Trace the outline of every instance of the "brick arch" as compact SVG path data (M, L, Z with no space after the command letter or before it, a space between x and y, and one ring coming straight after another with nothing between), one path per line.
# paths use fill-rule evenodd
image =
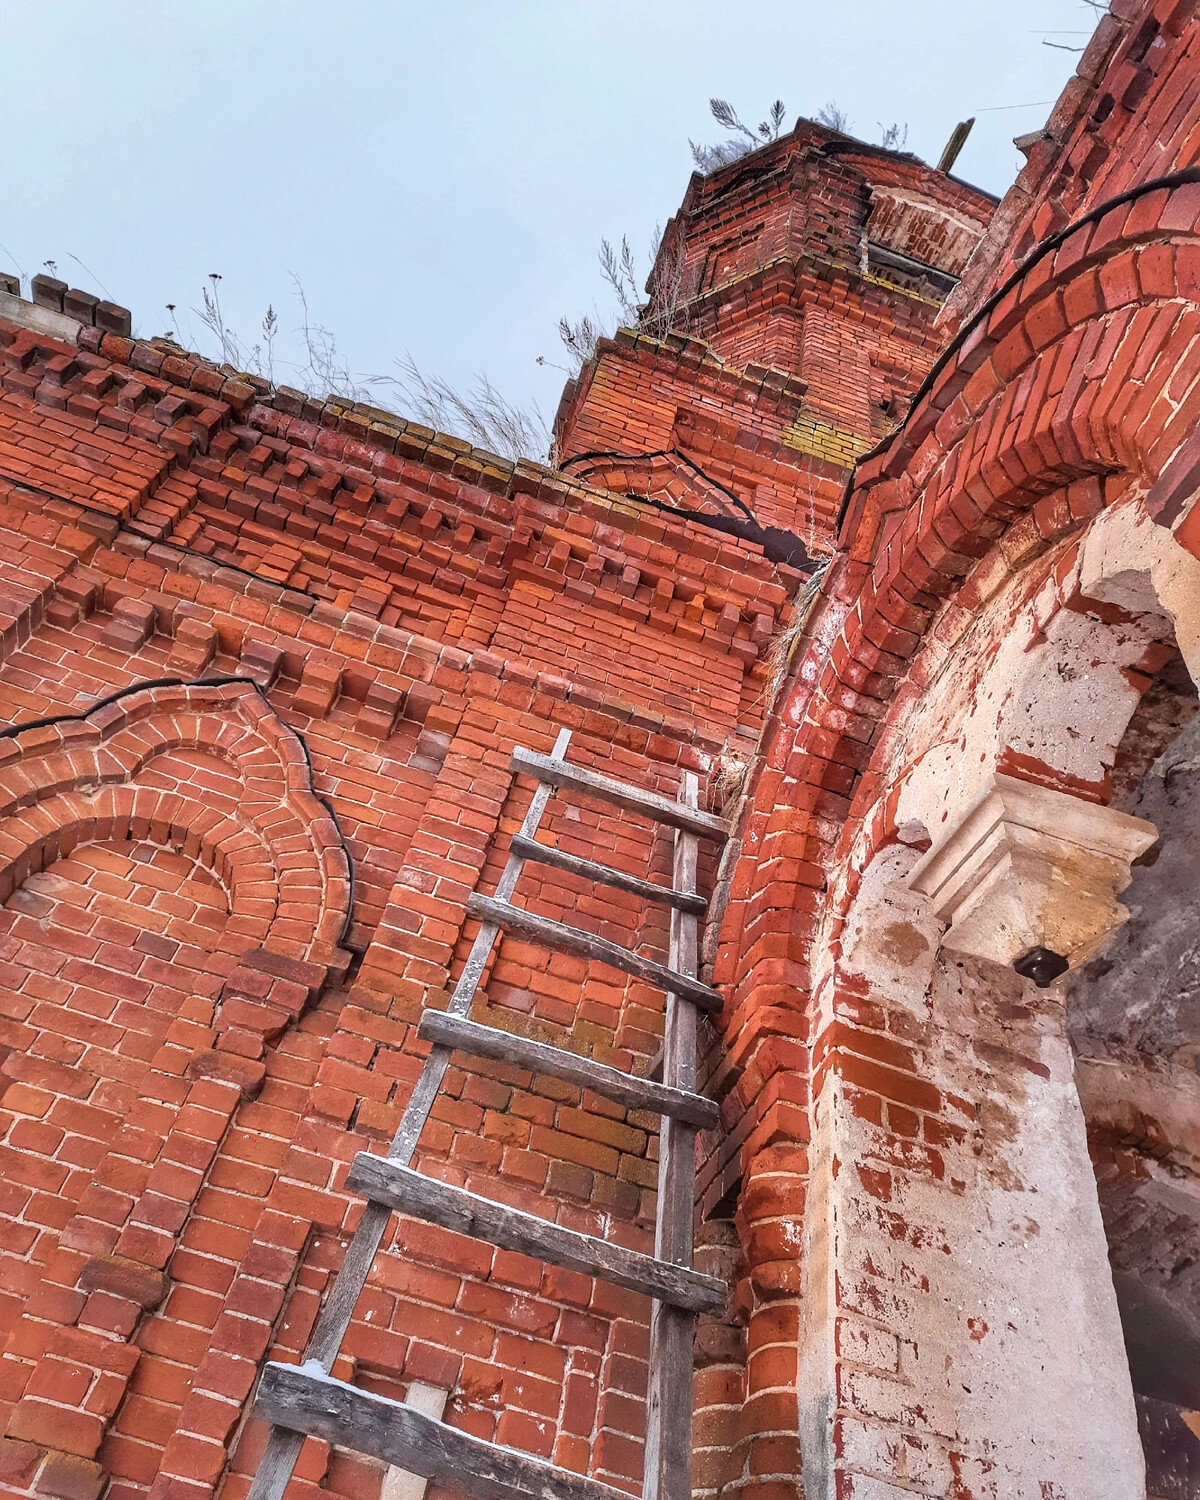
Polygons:
M810 1035L813 945L831 908L854 900L856 878L832 894L825 885L835 866L887 838L892 828L862 829L886 790L881 744L885 727L907 707L898 690L920 644L934 639L950 651L990 594L986 560L998 547L1014 563L1031 561L1070 540L1110 504L1151 494L1153 519L1166 522L1185 475L1163 496L1200 405L1200 288L1200 186L1192 173L1130 193L1048 243L960 334L918 394L905 424L859 465L844 508L838 550L794 658L806 672L784 684L741 819L742 847L712 971L728 995L723 1023L728 1049L740 1059L744 1181L742 1236L752 1297L742 1438L751 1468L795 1427L799 1415L754 1374L755 1352L777 1343L780 1318L797 1316L797 1254L787 1235L806 1190L805 1146L812 1117L804 1057L791 1038L807 1036L816 1045L810 1064L818 1080L838 1047L837 1022L823 1037ZM930 686L919 665L907 684L915 696Z
M1173 615L1169 603L1190 592L1200 608L1200 564L1175 546L1168 533L1148 523L1138 496L1109 505L1082 537L1065 539L1011 577L1009 584L971 618L982 640L966 629L951 650L927 641L889 711L887 723L851 808L825 918L825 940L835 937L868 866L903 826L936 840L954 806L964 805L992 772L1029 780L1101 805L1110 801L1109 772L1117 749L1149 681L1174 651L1176 632L1190 636L1191 618ZM952 666L961 682L970 681L969 705L963 710L952 696L926 692L933 679L944 681ZM1163 590L1157 572L1167 550L1175 552L1181 573ZM937 704L923 724L919 716Z
M136 842L139 838L187 853L215 875L225 889L230 903L230 922L223 945L239 949L250 943L266 944L277 917L282 891L265 913L252 891L272 888L277 881L269 846L254 831L218 814L197 799L162 793L153 789L120 786L103 788L91 798L68 792L39 803L28 814L8 820L3 827L4 838L20 844L21 850L0 874L0 899L6 899L23 883L81 845L113 841Z
M903 425L859 466L844 509L838 557L825 580L809 638L830 642L815 687L797 681L786 692L748 816L759 837L796 837L797 809L787 798L788 781L798 786L805 811L817 811L823 790L852 800L839 842L815 831L805 862L820 867L846 845L883 788L874 755L892 696L940 610L939 628L954 640L981 605L987 580L967 577L1003 535L1009 556L1032 558L1080 529L1120 496L1158 494L1200 411L1200 311L1200 181L1192 171L1136 190L1048 242L961 333L931 374ZM754 984L752 972L721 976L743 989ZM738 997L730 1020L737 1029Z
M698 464L676 449L637 454L617 453L585 453L565 461L562 467L594 488L656 500L674 508L708 512L718 515L745 519L753 517L749 507L724 485L710 477Z
M11 736L8 760L0 769L0 891L5 899L28 875L80 843L100 839L149 837L192 853L222 878L231 898L230 940L260 944L294 956L328 962L339 945L350 905L350 866L334 816L314 792L303 743L273 712L252 684L237 681L221 684L174 684L136 689L79 717L65 718ZM201 787L177 783L177 790L138 781L180 749L218 757L233 767L242 787L235 812L223 812L206 803Z
M1008 525L1029 510L1041 536L1060 534L1098 509L1087 494L1036 504L1087 475L1120 474L1148 486L1163 473L1192 428L1200 397L1186 390L1196 371L1188 364L1200 297L1200 182L1189 172L1170 184L1147 185L1050 241L980 313L942 357L902 426L859 465L843 516L839 540L851 560L875 562L873 607L889 588L921 612L920 592L938 600ZM1163 396L1178 365L1184 382L1171 397Z
M837 553L807 635L824 664L816 681L787 684L744 817L759 861L772 837L799 849L804 874L790 889L801 901L821 884L820 873L836 857L846 857L885 786L877 752L883 727L898 712L894 694L934 621L948 642L957 641L987 595L984 561L1003 536L1006 555L1028 561L1075 534L1116 501L1143 497L1153 520L1175 520L1191 454L1186 444L1200 409L1200 285L1200 179L1191 170L1124 195L1046 243L962 331L928 377L903 425L860 463L843 509ZM753 1015L756 961L753 944L740 973L718 959L715 974L732 993L726 1014L726 1034L736 1034ZM787 884L776 881L756 904L760 920L786 908ZM893 830L876 827L872 838L882 842ZM831 835L825 804L841 830Z

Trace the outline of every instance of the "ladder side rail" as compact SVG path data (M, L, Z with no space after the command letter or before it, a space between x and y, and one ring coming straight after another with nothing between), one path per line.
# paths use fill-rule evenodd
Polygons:
M330 1293L323 1304L305 1352L305 1363L317 1362L327 1375L331 1371L393 1211L385 1205L367 1202ZM436 1044L431 1050L387 1152L387 1159L408 1165L451 1060L452 1048ZM281 1500L303 1446L305 1434L274 1425L246 1500ZM481 925L448 1005L451 1014L467 1014L501 927L486 921ZM527 839L535 838L554 786L542 781L535 790L520 831ZM497 887L497 896L507 901L514 890L526 860L511 852ZM549 761L556 763L564 759L572 731L560 729Z
M643 1500L691 1500L694 1343L697 1315L657 1299L652 1306L647 1426ZM655 1254L659 1260L690 1267L693 1261L696 1127L676 1118L665 1117L661 1126ZM688 999L671 991L666 1000L662 1078L665 1085L694 1092L697 1074L697 1009ZM671 969L694 976L698 966L698 922L694 913L672 912L669 961ZM680 828L675 835L674 887L684 891L696 890L698 842L695 834ZM698 804L698 780L694 773L685 772L680 801L693 808Z

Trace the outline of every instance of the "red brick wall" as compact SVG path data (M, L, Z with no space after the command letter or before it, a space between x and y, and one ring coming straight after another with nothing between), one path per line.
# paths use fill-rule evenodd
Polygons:
M881 245L929 245L960 265L953 225L979 198L923 166L803 127L776 148L693 189L667 242L737 278L697 305L692 338L617 337L566 395L562 471L510 464L379 412L232 379L176 349L82 331L76 346L0 322L0 703L15 734L0 735L0 1238L9 1339L0 1355L0 1475L11 1494L166 1500L242 1497L265 1434L247 1407L263 1357L298 1358L362 1205L343 1185L354 1152L383 1147L422 1064L416 1021L453 986L475 932L466 897L492 889L532 789L507 770L515 743L545 750L569 727L572 759L672 795L682 769L699 771L710 806L752 760L732 857L700 872L718 912L705 951L727 1007L706 1041L705 1087L722 1101L722 1127L699 1152L699 1262L734 1284L730 1313L699 1328L695 1482L701 1490L866 1500L891 1491L984 1500L1017 1460L985 1423L945 1432L944 1353L973 1358L970 1334L908 1291L896 1244L927 1254L990 1137L979 1121L997 1083L953 1049L1014 1043L1020 1016L994 1034L954 1008L916 1012L847 960L846 932L871 861L896 846L905 754L927 696L968 692L961 640L1009 576L1036 563L1054 580L1101 511L1146 496L1148 525L1178 519L1191 469L1197 298L1195 185L1147 192L1028 264L1017 286L972 324L996 260L936 327L931 303L861 266L874 189L921 197L927 220L877 217ZM448 1421L634 1490L640 1474L649 1307L603 1286L407 1221L390 1231L335 1373L398 1395L417 1382L449 1391ZM651 1244L656 1122L516 1069L457 1061L418 1151L421 1170L644 1250ZM646 986L505 937L484 976L493 1019L624 1067L648 1064L662 1037L662 996ZM1187 160L1193 21L1167 3L1122 11L1120 40L1087 88L1174 105L1163 151ZM662 915L544 869L518 887L528 906L664 956ZM668 843L645 822L559 799L543 835L576 853L666 879ZM709 522L738 514L738 503L834 556L787 649L773 651L801 573ZM380 1470L309 1441L290 1496L376 1494ZM947 339L956 316L962 328L900 426L858 468L839 535L832 532L850 462L838 434L875 442ZM833 379L846 325L871 332L853 389ZM1146 174L1141 134L1113 136L1111 171ZM1166 40L1133 59L1120 50L1153 13ZM1077 158L1068 179L1046 177L1028 223L1087 171ZM942 1238L965 1255L980 1215L959 1217ZM993 1060L1006 1089L1020 1067Z
M935 695L954 743L971 707L961 654L973 623L1007 580L1066 539L1079 539L1095 517L1121 499L1148 495L1147 511L1173 527L1195 488L1188 436L1196 399L1196 186L1152 189L1082 227L1058 249L1035 261L990 311L983 299L1005 267L984 273L949 354L894 437L858 468L836 555L769 723L741 827L743 855L732 874L713 974L729 995L713 1083L725 1089L726 1138L708 1190L714 1204L737 1182L750 1349L794 1312L806 1277L833 1277L828 1345L812 1339L818 1313L800 1297L811 1331L787 1349L790 1374L760 1383L752 1358L743 1366L739 1461L719 1466L713 1488L770 1487L798 1471L775 1456L799 1426L810 1455L806 1493L874 1496L886 1475L929 1495L1002 1494L1018 1445L996 1447L992 1478L971 1429L949 1430L900 1406L934 1394L903 1365L888 1366L887 1343L843 1345L837 1318L867 1316L878 1333L905 1339L926 1328L940 1370L943 1355L970 1360L970 1331L940 1328L907 1297L895 1266L869 1289L850 1282L857 1251L829 1249L819 1225L838 1217L905 1243L944 1233L943 1222L885 1207L902 1175L936 1177L965 1122L985 1150L986 1084L939 1089L937 1069L918 1053L930 1034L836 966L847 934L841 925L864 865L893 838L903 775L894 757ZM1147 181L1155 163L1191 160L1192 7L1118 6L1120 34L1145 36L1152 22L1167 39L1148 64L1128 64L1120 47L1108 52L1103 75L1066 91L1096 131L1085 104L1137 76L1178 130L1165 143L1124 121L1108 147L1123 187ZM882 1177L836 1189L836 1175L869 1134ZM937 1467L904 1469L897 1443L919 1447L926 1438L943 1443ZM1030 220L1042 234L1059 194L1037 182ZM996 1088L1015 1086L1019 1065L996 1058ZM1006 255L1020 259L1010 220L994 232ZM1057 1484L1052 1453L1045 1466L1046 1493L1076 1493ZM1183 524L1175 539L1194 550L1194 525ZM1062 182L1076 185L1079 167L1064 160ZM846 887L835 916L826 888ZM804 1418L791 1395L798 1388L810 1408ZM1071 1190L1085 1196L1095 1188L1078 1178Z
M944 336L933 327L940 303L992 211L992 199L904 155L862 146L802 120L791 135L707 177L694 176L680 213L668 226L652 278L647 326L679 330L658 343L646 333L602 342L596 358L566 390L555 427L560 456L573 471L591 475L591 455L677 451L738 496L762 523L795 532L813 553L827 553L832 543L833 521L855 458L888 432L941 348ZM871 261L870 235L909 258L918 254L950 274L931 284ZM712 503L702 480L691 480L674 499L685 508L705 509ZM641 474L625 471L628 494L655 494ZM902 201L905 213L879 211Z
M78 351L0 324L6 358L0 444L7 596L0 689L11 722L53 721L0 741L0 850L8 875L2 944L4 1216L9 1341L0 1360L4 1480L17 1494L241 1495L264 1433L245 1408L263 1354L297 1357L361 1205L341 1188L349 1158L391 1134L424 1054L414 1023L452 985L473 935L465 897L493 887L529 793L506 769L515 742L548 749L559 725L573 729L572 758L673 795L681 765L712 776L728 743L744 756L762 719L767 649L797 578L748 544L529 465L512 468L422 430L233 383L174 351L86 334ZM357 1311L338 1371L402 1394L412 1380L452 1390L448 1420L631 1486L639 1473L649 1307L632 1297L412 1223L390 1242ZM643 1249L651 1247L657 1121L505 1067L456 1070L421 1143L422 1168ZM662 996L647 986L505 937L486 975L486 996L501 1021L626 1067L651 1059L662 1035ZM666 957L665 920L629 899L532 866L521 893L531 907ZM666 879L669 845L643 821L554 802L546 833L575 852ZM381 1476L310 1443L294 1492L373 1493ZM224 920L203 932L183 892L194 888ZM240 680L204 689L139 684L201 678Z

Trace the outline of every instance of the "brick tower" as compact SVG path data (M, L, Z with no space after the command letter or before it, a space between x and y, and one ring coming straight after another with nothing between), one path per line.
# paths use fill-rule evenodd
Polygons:
M907 155L873 147L802 119L791 134L708 176L694 174L679 212L668 224L648 283L649 297L640 333L620 332L565 391L555 424L562 467L592 484L728 517L751 515L761 525L796 534L813 554L828 554L847 477L859 456L892 430L943 344L934 322L948 293L954 288L996 205L990 196Z

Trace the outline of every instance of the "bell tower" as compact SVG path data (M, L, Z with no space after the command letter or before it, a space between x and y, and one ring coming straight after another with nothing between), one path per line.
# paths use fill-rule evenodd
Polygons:
M647 285L648 298L639 326L601 342L595 357L565 389L555 426L562 463L580 479L683 508L753 520L798 535L811 555L827 551L846 479L857 458L890 431L942 347L936 315L957 282L995 207L993 197L911 156L860 142L802 119L790 134L706 176L694 173L680 210L668 225Z

